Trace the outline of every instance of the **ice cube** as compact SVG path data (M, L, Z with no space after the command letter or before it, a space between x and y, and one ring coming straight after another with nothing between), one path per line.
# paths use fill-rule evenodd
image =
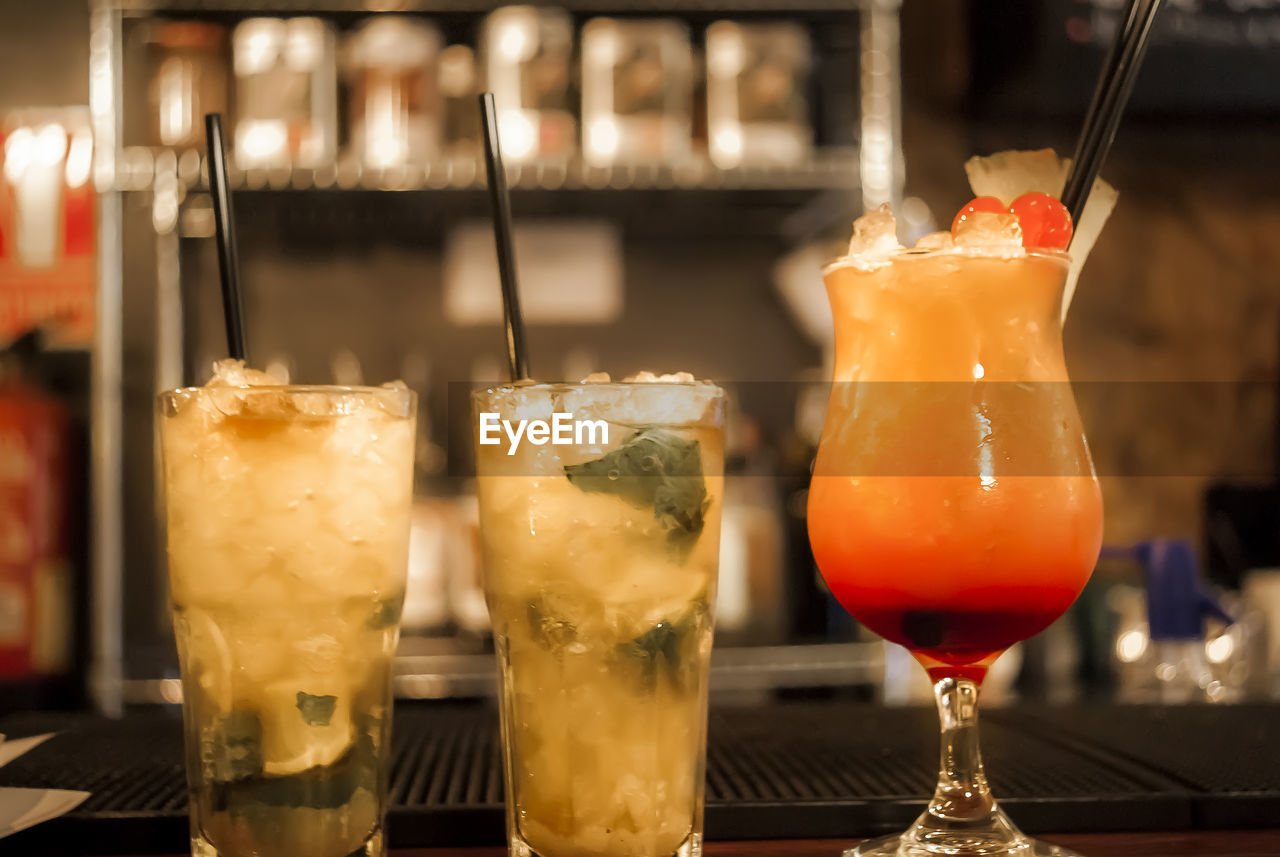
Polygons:
M611 422L629 424L667 424L676 425L698 422L706 416L720 392L719 388L709 383L696 384L683 378L693 378L687 372L674 376L657 376L661 378L680 378L676 380L655 381L648 384L639 381L634 387L604 388L586 386L568 390L563 399L564 410L574 414L577 419L604 419ZM609 441L616 442L611 428ZM664 386L668 384L680 384L680 387Z
M889 205L885 204L855 220L854 232L850 245L849 256L876 259L885 257L901 249L896 232L896 220Z
M1011 213L975 212L958 225L955 235L955 243L957 247L995 252L1001 255L1024 253L1022 246L1022 230L1018 217Z
M625 379L625 383L688 384L697 383L693 373L685 372L669 373L660 375L646 370L635 374Z
M923 236L918 239L915 245L915 249L920 250L944 250L953 248L955 245L955 239L949 231L937 231Z
M206 415L215 419L240 416L282 418L287 416L295 410L283 395L264 392L250 393L248 388L283 385L281 380L265 372L247 368L242 360L227 359L214 362L213 375L204 388L210 391L208 396L200 400Z
M213 375L206 386L215 387L275 386L282 386L282 381L269 373L247 368L243 360L233 359L226 359L214 362Z

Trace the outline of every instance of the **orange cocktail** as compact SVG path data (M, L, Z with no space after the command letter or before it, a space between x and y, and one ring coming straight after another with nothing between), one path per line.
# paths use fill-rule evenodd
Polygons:
M951 247L932 251L905 250L871 264L845 258L824 271L836 327L834 381L809 498L809 529L816 560L835 597L861 622L885 638L908 647L937 680L950 675L980 682L991 662L1009 646L1040 631L1065 611L1087 583L1100 547L1103 509L1063 359L1060 312L1068 261L1063 253L1033 251L1009 255Z

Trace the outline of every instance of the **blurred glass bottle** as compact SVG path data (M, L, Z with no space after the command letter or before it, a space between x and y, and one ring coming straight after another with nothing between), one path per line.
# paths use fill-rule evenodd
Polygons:
M36 326L55 321L52 332L58 347L89 347L94 336L96 241L96 193L92 179L93 141L88 108L34 108L15 111L0 119L0 282L0 342L15 337Z
M240 169L264 167L318 167L333 163L337 153L337 122L336 41L332 27L318 18L250 18L237 25L233 38L233 64L236 82L235 162Z
M597 17L584 25L582 37L582 111L584 134L584 157L588 164L599 166L615 164L677 164L690 158L692 146L693 59L688 28L679 21L662 19L625 21Z
M784 562L784 520L778 490L777 468L758 424L730 403L726 424L726 477L724 490L719 581L716 598L716 638L729 645L776 645L786 642L787 598Z
M227 108L228 74L226 55L227 32L224 27L209 23L185 21L160 21L153 24L147 36L152 61L149 88L150 119L148 127L152 145L203 148L205 144L204 114L212 112L225 113Z
M720 20L706 29L708 148L713 163L724 170L744 165L792 165L802 162L813 150L807 97L812 49L806 29L795 23L739 23Z
M398 16L378 16L363 22L348 38L345 48L345 69L351 85L352 146L367 167L382 168L429 162L440 150L442 111L438 62L442 42L438 29L428 23Z
M1255 696L1266 699L1280 699L1280 569L1274 568L1250 569L1242 579L1241 606L1246 626L1254 631L1249 650L1251 665L1252 690Z
M452 499L442 495L440 478L446 464L445 451L433 440L433 424L431 411L430 364L425 352L414 351L404 356L399 377L418 395L419 409L415 438L414 487L406 594L401 621L402 628L407 634L436 635L444 631L450 617L447 593L447 575L454 552L452 541L464 536L462 524L457 520Z
M576 133L573 115L571 63L573 40L572 20L564 10L548 7L508 6L497 9L486 18L482 26L480 48L487 90L493 92L498 116L500 142L504 158L514 163L545 160L562 160L573 153Z
M1231 679L1229 661L1236 644L1230 631L1206 637L1206 618L1212 617L1230 627L1233 621L1202 582L1194 550L1188 542L1172 539L1155 539L1128 549L1104 548L1104 556L1126 553L1137 559L1143 568L1145 591L1140 600L1136 592L1117 586L1108 597L1119 616L1115 648L1118 669L1118 691L1122 701L1169 704L1200 702L1234 702L1242 698L1243 688ZM1141 605L1145 606L1146 622L1141 622Z
M466 45L451 45L441 52L439 60L439 80L442 99L442 133L445 152L451 156L472 158L479 154L481 142L480 116L477 99L480 90L474 50Z
M33 370L41 345L40 331L32 331L17 340L0 355L0 677L14 679L58 674L68 667L72 636L67 494L69 441L67 416L61 402L42 386Z

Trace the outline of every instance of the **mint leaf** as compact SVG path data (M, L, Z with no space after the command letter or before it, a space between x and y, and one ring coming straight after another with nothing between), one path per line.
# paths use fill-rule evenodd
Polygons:
M314 695L299 691L296 696L296 706L309 726L328 726L335 710L336 704L336 695Z
M618 654L627 662L639 668L640 680L647 687L652 689L659 675L665 675L674 686L685 688L690 669L696 669L696 640L700 617L706 613L706 603L700 602L692 605L681 615L658 622L643 634L617 647Z
M550 651L558 651L573 642L577 635L577 629L574 624L561 616L552 602L554 598L549 594L543 594L527 604L527 615L531 636L542 647Z
M708 502L698 441L686 439L658 428L647 427L639 430L621 447L596 460L564 467L569 481L583 491L617 495L633 505L653 508L655 518L662 523L673 546L686 551L695 543L704 526Z
M371 630L378 630L392 626L400 621L403 604L402 600L397 598L390 598L380 601L366 622L366 627Z
M262 771L261 742L262 730L260 720L255 713L247 711L231 711L219 718L211 727L207 727L205 736L202 741L202 752L206 765L211 767L212 779L216 782L228 782L257 775Z

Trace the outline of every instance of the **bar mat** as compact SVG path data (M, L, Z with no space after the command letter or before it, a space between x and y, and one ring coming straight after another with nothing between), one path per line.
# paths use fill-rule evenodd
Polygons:
M1017 822L1029 832L1086 832L1263 826L1280 816L1280 706L1134 707L993 710L983 716L984 752L995 793ZM706 831L711 839L842 837L873 835L904 827L921 811L932 788L936 763L936 719L932 710L880 708L835 702L796 702L748 708L715 708L710 715ZM89 790L93 796L71 814L6 839L0 853L58 855L94 853L183 853L188 849L179 711L171 708L133 712L121 722L78 714L23 714L0 721L0 731L12 737L55 730L61 734L0 769L0 785ZM389 836L392 846L499 845L503 842L502 780L496 712L483 704L400 703L394 727Z
M1200 706L1138 709L1139 716L1114 717L1115 709L1101 708L1063 711L1051 709L1020 710L1017 725L1113 756L1137 762L1176 782L1197 796L1192 805L1194 827L1225 829L1258 826L1260 818L1280 824L1280 705Z

